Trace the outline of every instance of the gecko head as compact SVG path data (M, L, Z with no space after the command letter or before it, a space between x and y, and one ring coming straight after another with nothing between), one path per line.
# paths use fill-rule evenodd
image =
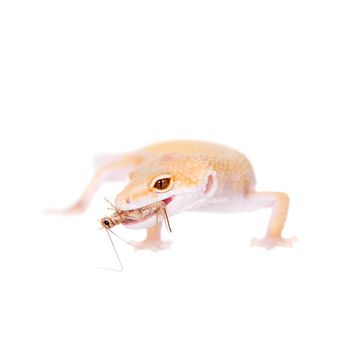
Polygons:
M217 189L216 173L211 169L206 158L198 155L166 154L149 162L144 164L129 175L129 181L125 187L117 196L115 200L115 204L118 209L123 211L139 209L154 203L162 201L166 204L166 209L169 216L171 216L186 210L194 209L204 203L209 198L213 196ZM141 222L135 222L127 226L131 228L140 228L149 227L155 225L157 219L155 214L153 216Z

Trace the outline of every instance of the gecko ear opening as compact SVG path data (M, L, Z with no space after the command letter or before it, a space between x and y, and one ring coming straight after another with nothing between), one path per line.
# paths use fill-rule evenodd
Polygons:
M204 184L203 194L206 196L213 196L217 189L217 182L216 173L214 172L210 172L206 177L205 182L204 180L205 186Z

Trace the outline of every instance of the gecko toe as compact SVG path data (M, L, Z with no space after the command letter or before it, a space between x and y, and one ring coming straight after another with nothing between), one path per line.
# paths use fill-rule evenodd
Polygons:
M258 239L254 238L251 241L251 246L264 248L267 250L269 250L276 247L289 247L289 248L293 247L294 243L297 239L296 237L288 238L272 238L266 237L262 239Z
M145 240L140 242L135 241L131 241L130 240L129 245L133 246L135 251L142 250L150 250L154 252L156 252L165 249L169 249L172 243L172 241L168 240L167 241L149 240Z

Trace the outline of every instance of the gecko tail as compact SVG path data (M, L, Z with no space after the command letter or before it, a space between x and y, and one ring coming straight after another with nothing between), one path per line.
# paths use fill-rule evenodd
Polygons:
M93 165L96 169L104 166L112 162L115 162L120 160L125 157L126 154L124 153L107 153L103 154L97 154L93 159Z

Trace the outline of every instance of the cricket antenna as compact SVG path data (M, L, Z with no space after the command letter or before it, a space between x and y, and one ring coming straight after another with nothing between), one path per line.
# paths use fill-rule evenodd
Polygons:
M109 228L108 227L108 231L113 234L122 241L127 244L129 244L129 242L120 236L118 235L113 231Z
M111 230L106 229L106 232L109 238L115 253L118 260L120 266L120 270L118 270L118 272L122 272L123 271L123 267L122 263L120 259L117 251L111 236L109 232ZM113 233L112 230L111 232Z

